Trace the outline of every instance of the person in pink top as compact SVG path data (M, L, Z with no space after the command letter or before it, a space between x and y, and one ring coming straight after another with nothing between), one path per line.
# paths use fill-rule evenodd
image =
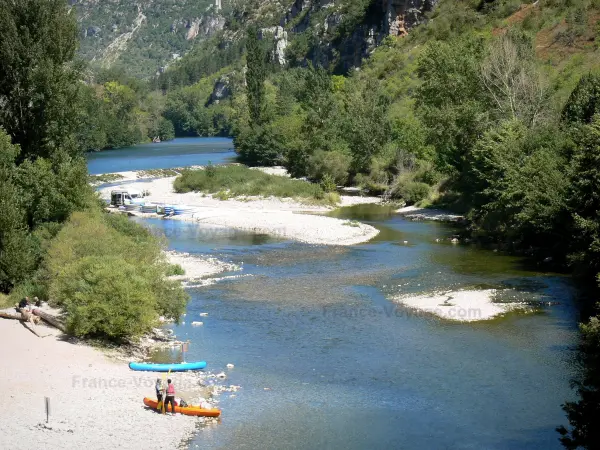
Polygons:
M166 390L166 394L164 402L165 411L168 412L168 408L170 402L171 405L171 411L174 416L176 414L175 409L175 389L171 379L167 380L168 385Z

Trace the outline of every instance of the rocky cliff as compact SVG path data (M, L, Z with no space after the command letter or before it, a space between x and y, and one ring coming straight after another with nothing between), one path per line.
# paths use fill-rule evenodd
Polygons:
M313 63L328 66L334 65L338 72L345 72L354 67L359 67L362 62L386 36L405 36L412 28L425 21L425 14L433 9L438 0L364 0L361 5L355 6L362 0L355 0L356 3L340 0L296 0L282 20L282 25L290 27L292 32L297 34L312 33L313 44L307 56Z
M221 13L221 0L179 0L175 1L157 0L68 0L76 12L81 34L80 53L82 57L104 68L119 66L134 76L148 77L154 75L160 67L166 66L186 53L199 41L213 35L224 27L225 20Z
M309 62L331 68L339 74L360 66L362 62L387 35L404 36L412 28L425 20L425 14L433 8L438 0L180 0L176 2L164 0L146 0L142 2L130 0L69 0L76 10L81 29L81 53L83 57L103 67L121 66L132 75L148 77L170 65L207 39L217 34L217 47L226 48L234 41L241 42L245 35L245 28L252 24L260 26L261 38L272 41L272 59L280 64L305 64Z

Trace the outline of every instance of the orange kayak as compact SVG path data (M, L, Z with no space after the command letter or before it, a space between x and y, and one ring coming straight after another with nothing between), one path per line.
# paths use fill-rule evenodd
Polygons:
M220 416L221 412L219 409L203 409L197 406L193 406L185 407L175 406L175 412L180 413L186 415L195 416L216 417ZM146 406L156 409L158 404L157 400L151 399L146 397L143 401Z

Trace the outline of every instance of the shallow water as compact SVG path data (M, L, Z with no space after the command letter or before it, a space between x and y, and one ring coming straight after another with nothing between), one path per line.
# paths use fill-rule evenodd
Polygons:
M126 171L181 167L195 165L205 165L209 163L218 164L232 160L235 155L232 140L227 138L179 138L174 140L158 143L144 144L126 148L90 153L87 156L89 174L112 173Z
M352 247L310 246L237 231L175 221L148 220L143 222L167 235L171 249L211 255L242 265L245 277L191 290L192 299L187 310L186 325L173 326L179 338L192 340L187 360L206 359L212 372L224 369L230 375L227 383L243 386L233 399L226 394L221 398L222 420L218 425L201 429L189 448L314 448L503 449L560 448L555 427L566 422L560 404L574 395L569 387L576 337L575 291L569 278L526 270L518 259L467 246L453 245L446 239L456 231L447 225L407 221L382 208L358 207L334 213L340 217L372 223L383 231L372 242ZM410 311L390 301L397 294L430 292L436 289L505 288L515 300L553 300L561 304L541 307L528 314L516 313L491 321L467 324L451 323ZM202 312L209 312L201 328L189 325ZM225 369L226 363L236 364L234 370Z

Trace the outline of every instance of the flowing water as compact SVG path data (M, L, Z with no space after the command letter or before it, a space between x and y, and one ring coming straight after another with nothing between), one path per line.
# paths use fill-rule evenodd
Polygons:
M566 422L560 404L574 396L569 386L577 334L576 291L567 277L527 270L518 259L469 246L445 244L455 230L444 224L405 221L387 208L365 206L341 210L332 215L369 222L382 231L372 242L350 247L311 246L238 231L176 221L145 220L141 222L166 235L171 249L214 256L243 266L243 276L192 290L185 324L173 326L179 338L191 340L187 361L206 359L211 370L228 372L226 383L243 386L232 398L226 392L221 398L222 418L218 424L201 428L189 448L282 449L286 448L409 449L560 449L555 427ZM542 306L529 313L513 313L497 320L467 324L447 322L403 308L392 301L394 295L466 288L504 288L512 300L560 302L552 306ZM203 320L203 327L191 327L193 320ZM231 371L224 368L228 362L236 365Z
M126 171L181 167L193 165L205 165L210 162L217 164L231 160L234 156L232 140L227 138L179 138L174 140L165 142L144 144L132 147L91 153L87 155L89 174L95 174L110 173Z

